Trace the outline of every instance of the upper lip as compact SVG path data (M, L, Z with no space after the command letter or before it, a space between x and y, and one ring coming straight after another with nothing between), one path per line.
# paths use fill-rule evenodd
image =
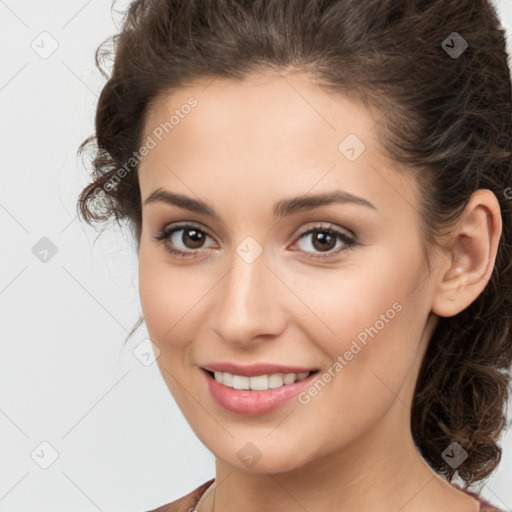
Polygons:
M200 366L204 369L213 372L217 371L229 373L235 375L252 377L250 376L267 375L280 373L284 374L295 373L295 374L316 371L316 368L312 368L293 366L289 366L266 363L260 363L249 365L243 365L227 362L220 362Z

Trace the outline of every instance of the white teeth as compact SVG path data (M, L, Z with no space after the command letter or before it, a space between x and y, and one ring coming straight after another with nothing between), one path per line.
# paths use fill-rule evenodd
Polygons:
M274 374L269 376L268 380L268 384L270 389L277 388L283 386L283 378L282 374Z
M284 384L287 385L294 383L295 381L296 374L292 373L288 374L286 374L283 379Z
M216 381L223 384L228 387L241 390L257 390L259 391L278 388L284 385L288 385L304 379L310 375L310 372L282 374L281 373L268 375L262 375L250 377L235 375L225 372L214 371L214 376Z
M243 376L233 375L232 383L232 387L235 389L239 389L240 390L244 389L246 390L250 389L250 378L246 376Z
M221 374L221 379L223 380L217 379L219 383L220 382L221 382L227 386L232 387L233 387L233 375L228 373L217 372Z
M259 376L253 376L249 378L250 389L255 390L267 390L269 386L268 387L269 377L266 375L263 375Z

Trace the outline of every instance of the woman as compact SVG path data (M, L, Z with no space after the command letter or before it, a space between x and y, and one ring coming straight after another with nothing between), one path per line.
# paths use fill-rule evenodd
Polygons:
M216 457L216 478L158 511L365 510L420 512L498 510L466 487L485 478L497 467L502 452L496 441L504 426L511 359L511 264L512 220L511 82L503 31L491 3L481 0L159 0L132 2L115 43L114 66L97 106L96 134L79 148L96 143L93 181L80 195L79 210L86 221L128 220L138 250L141 308L163 378L193 431ZM463 488L451 482L455 474L467 484Z

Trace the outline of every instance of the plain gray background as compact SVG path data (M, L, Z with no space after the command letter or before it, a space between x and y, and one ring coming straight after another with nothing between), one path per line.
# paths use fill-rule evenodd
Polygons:
M113 228L101 235L76 218L75 205L78 194L88 181L88 169L75 154L80 143L93 132L95 106L104 81L94 64L94 50L103 40L119 30L119 14L112 16L110 0L27 1L0 0L0 31L2 59L0 97L2 156L1 162L0 217L2 229L0 292L1 311L0 430L3 457L0 467L0 511L67 511L142 512L176 499L214 476L214 458L194 435L170 395L155 363L146 367L132 353L148 336L144 324L124 347L122 343L141 312L137 284L137 258L129 235ZM512 432L502 436L503 458L499 468L483 487L482 496L505 510L512 511ZM512 31L512 0L496 0L506 30ZM117 11L129 4L128 0L116 3Z

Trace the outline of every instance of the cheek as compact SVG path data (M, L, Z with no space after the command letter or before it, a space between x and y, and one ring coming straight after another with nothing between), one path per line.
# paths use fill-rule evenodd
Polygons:
M147 328L151 338L158 346L162 345L161 350L179 348L179 343L187 338L179 334L188 331L191 321L198 322L194 317L194 313L200 306L201 300L207 292L209 287L208 283L198 278L193 266L179 268L170 265L160 251L145 248L142 244L139 255L139 292L141 304Z
M157 251L146 249L142 243L139 255L139 293L146 326L151 340L158 348L160 352L156 361L163 378L176 402L185 416L189 417L194 414L194 403L184 390L184 384L190 377L189 372L190 333L194 327L197 328L197 317L194 317L195 311L200 305L200 299L207 292L194 279L190 272L170 266L163 256Z
M419 248L413 254L409 251L379 251L378 257L369 255L367 264L361 263L329 276L313 279L313 275L302 277L298 295L308 298L307 305L317 318L307 314L308 320L302 320L302 329L329 357L332 362L339 361L336 367L331 366L333 375L345 375L332 381L346 381L339 387L334 385L342 394L347 390L361 397L373 393L380 376L391 389L397 389L411 368L419 346L422 332L428 311L420 284L428 273ZM383 396L390 393L381 385Z

